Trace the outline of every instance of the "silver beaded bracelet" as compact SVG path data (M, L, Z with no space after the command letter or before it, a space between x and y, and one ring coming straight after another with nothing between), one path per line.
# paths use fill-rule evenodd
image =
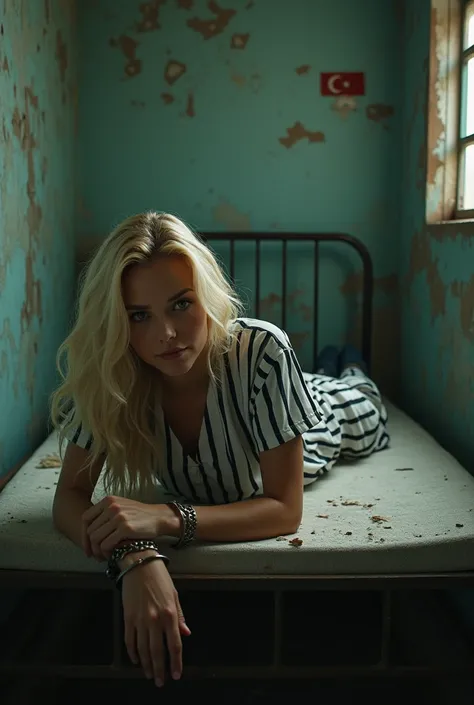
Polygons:
M106 570L106 576L112 580L116 579L120 572L118 564L125 556L131 553L137 553L149 550L154 550L156 555L168 563L169 559L161 554L158 545L154 540L148 539L131 540L128 543L115 548L112 552L111 556L108 562L108 566Z
M193 506L189 504L184 504L174 501L167 503L167 504L178 512L181 518L181 536L173 547L178 548L183 547L194 541L197 527L197 519L196 512Z

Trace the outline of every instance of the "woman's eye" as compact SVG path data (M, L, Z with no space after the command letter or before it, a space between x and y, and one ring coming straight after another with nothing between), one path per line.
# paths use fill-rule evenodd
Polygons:
M145 320L148 315L146 311L139 311L131 314L130 319L134 322L141 322Z
M178 300L175 304L175 310L181 311L185 311L190 306L192 302L190 300L184 299L180 299L182 300Z

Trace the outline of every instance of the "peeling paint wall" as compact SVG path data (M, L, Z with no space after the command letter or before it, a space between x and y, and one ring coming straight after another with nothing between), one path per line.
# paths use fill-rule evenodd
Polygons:
M429 83L437 80L436 72L438 63L435 56L430 65L430 20L440 42L449 28L430 8L430 0L419 0L415 3L407 3L405 26L405 100L403 120L404 157L403 170L402 266L400 279L403 283L402 322L402 395L404 407L418 420L472 472L474 452L474 385L472 381L474 365L474 222L426 225L426 180L430 188L443 164L437 152L427 153L427 100ZM446 127L438 116L430 128L435 131L430 142L436 144Z
M79 237L79 258L124 216L151 207L175 212L199 230L286 231L343 231L357 236L368 245L376 265L375 376L392 392L397 385L399 331L398 282L401 109L400 38L402 28L398 2L335 0L271 0L152 0L84 0L79 4L80 74ZM347 299L356 306L360 298L360 264L343 249L323 250L319 331L321 344L355 337L360 315L347 317ZM292 294L299 292L287 327L306 367L312 365L310 336L314 312L304 318L299 307L311 305L312 268L301 248L289 281ZM368 95L358 98L328 98L320 96L320 71L364 71ZM280 301L278 252L274 249L274 276L266 277L262 287L263 312L278 323ZM244 246L241 253L243 289L253 288Z
M70 0L1 0L0 9L0 358L0 482L5 481L9 472L47 436L48 396L56 383L55 364L56 350L67 329L71 316L74 281L74 125L76 109L74 19L74 3Z

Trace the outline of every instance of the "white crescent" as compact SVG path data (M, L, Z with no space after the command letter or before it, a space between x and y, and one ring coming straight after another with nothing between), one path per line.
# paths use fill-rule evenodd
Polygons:
M335 86L336 81L340 79L341 78L341 74L335 74L335 75L331 77L328 81L328 88L330 92L334 94L338 94L342 93L342 90L337 90Z

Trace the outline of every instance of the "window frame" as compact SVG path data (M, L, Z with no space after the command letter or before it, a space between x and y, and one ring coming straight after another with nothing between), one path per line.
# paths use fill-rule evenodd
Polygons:
M462 154L466 146L474 141L474 137L461 138L462 114L462 68L467 56L472 56L473 48L464 49L464 33L467 29L466 17L474 0L431 0L431 13L430 40L428 62L428 83L425 186L425 221L427 225L437 225L469 223L474 222L474 210L459 209L459 196L461 187L462 167Z
M474 0L462 0L460 23L459 60L458 93L458 129L457 152L456 198L455 219L474 219L474 209L464 209L459 207L460 201L460 193L463 186L464 174L464 155L466 148L470 145L474 145L474 132L463 137L461 136L464 132L463 125L463 99L467 99L467 94L464 95L464 75L465 68L469 60L474 58L474 42L470 47L464 48L466 40L468 27L468 16L474 16Z

